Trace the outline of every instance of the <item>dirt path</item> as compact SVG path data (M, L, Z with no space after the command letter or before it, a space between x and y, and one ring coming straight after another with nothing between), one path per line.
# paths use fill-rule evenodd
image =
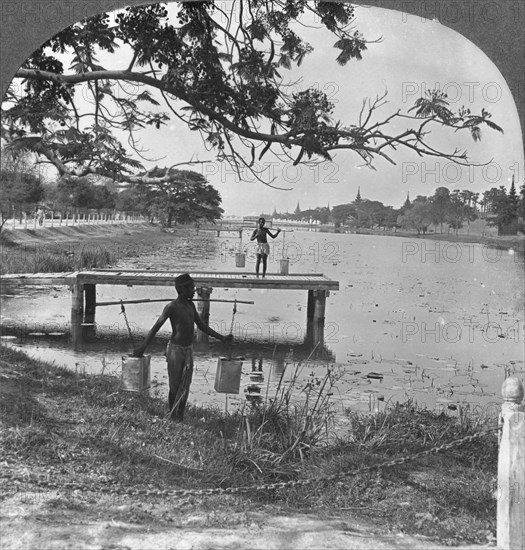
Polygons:
M20 494L3 503L0 541L2 550L24 550L28 549L55 550L154 550L215 550L219 549L238 550L286 550L331 549L351 550L414 549L420 550L442 548L421 537L406 536L401 533L383 535L372 525L350 519L322 518L312 514L277 515L271 511L241 512L194 511L189 515L174 509L171 513L178 525L172 526L155 522L132 523L113 518L101 508L100 515L105 517L98 520L86 519L81 511L63 510L49 511L49 502L53 507L53 496L35 505L26 504L31 495Z

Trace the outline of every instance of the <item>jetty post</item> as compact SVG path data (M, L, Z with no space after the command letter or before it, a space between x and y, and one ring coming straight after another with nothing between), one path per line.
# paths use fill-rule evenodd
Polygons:
M210 297L213 289L210 287L198 287L196 290L198 297L200 301L197 302L197 309L198 313L205 325L209 326L210 310ZM206 344L209 342L209 338L207 334L200 330L196 330L195 333L195 342L201 344Z
M71 333L72 343L75 350L80 350L85 337L94 336L95 332L96 293L96 285L89 283L80 283L77 278L71 286L72 293L71 314Z
M310 343L324 345L325 312L326 306L326 299L329 295L329 291L320 289L316 290L308 290L307 307L307 316L306 341Z
M84 310L84 284L75 281L73 285L71 286L72 294L71 312L72 316L82 317Z
M84 284L84 292L85 314L87 316L93 316L93 320L95 315L96 305L96 284Z
M94 316L96 308L96 284L81 283L76 280L72 286L72 308L71 313L81 317L85 312L85 314Z
M523 403L524 389L522 382L517 378L510 377L505 380L501 390L504 401L501 412L500 421L501 426L498 459L497 523L497 547L503 550L525 550L525 407Z

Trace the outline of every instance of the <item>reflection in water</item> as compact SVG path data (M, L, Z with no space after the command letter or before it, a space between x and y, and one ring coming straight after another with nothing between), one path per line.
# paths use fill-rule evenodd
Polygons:
M420 239L407 242L403 238L293 231L287 235L287 250L290 254L290 273L323 273L340 282L340 291L331 293L326 305L325 347L314 350L306 342L306 292L281 290L215 289L212 298L254 301L255 305L239 305L234 325L235 355L244 356L241 392L229 399L230 406L246 404L244 388L255 383L252 362L262 360L261 396L272 395L281 377L289 382L289 371L300 363L303 371L296 383L301 387L312 373L322 373L329 367L336 369L339 380L333 394L342 407L366 410L383 407L390 401L414 400L429 407L450 412L467 405L489 407L499 399L499 387L508 374L523 376L523 340L524 312L523 258L502 252L497 262L479 245L465 245L459 261L447 262L437 248L444 244ZM70 319L71 295L65 288L23 288L2 296L2 334L5 342L37 357L89 372L120 372L122 356L132 349L127 328L118 305L99 308L94 315ZM174 239L172 246L122 262L118 268L233 271L239 240L229 236L201 235ZM212 340L208 345L195 345L195 373L190 402L224 407L224 398L212 390L218 356L229 352L221 343ZM97 287L97 301L176 298L175 289L154 287ZM126 305L132 336L138 340L144 336L165 306L161 303ZM152 354L152 376L163 396L167 379L164 352L170 329L165 325L147 352ZM209 325L223 334L231 329L232 303L212 303ZM283 252L276 240L269 261L269 272L277 272ZM245 271L252 271L255 258L248 255Z

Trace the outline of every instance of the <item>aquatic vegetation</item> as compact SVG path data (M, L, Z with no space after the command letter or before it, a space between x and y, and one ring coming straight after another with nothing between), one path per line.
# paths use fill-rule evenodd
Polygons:
M89 247L85 246L69 250L48 249L40 247L24 247L17 253L2 254L2 260L1 273L53 273L73 271L84 269L99 268L114 264L119 256L119 252L111 249L100 247Z
M264 402L248 410L244 409L238 413L238 427L237 436L233 447L234 453L233 463L238 467L254 468L268 475L277 472L282 472L283 466L291 462L302 461L314 454L316 450L329 444L333 419L333 407L330 399L336 379L333 370L327 367L323 376L311 376L300 384L299 377L304 365L298 363L290 368L293 372L289 380L285 381L286 367L282 373L274 395L266 398Z

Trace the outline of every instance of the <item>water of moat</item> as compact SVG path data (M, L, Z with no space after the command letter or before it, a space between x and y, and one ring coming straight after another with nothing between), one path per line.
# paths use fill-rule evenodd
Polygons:
M481 245L385 236L327 233L295 230L284 235L284 255L290 259L290 273L321 273L340 282L340 291L330 293L326 303L325 345L314 350L305 342L306 291L234 289L214 289L211 299L249 301L255 304L238 304L232 327L236 342L232 354L244 357L240 394L227 396L229 411L244 404L248 387L258 380L262 398L271 398L282 375L285 383L301 364L294 393L299 400L307 384L321 380L329 367L337 378L332 399L335 410L381 411L388 403L414 401L419 405L453 414L466 407L496 415L501 384L507 375L524 376L524 260L517 251L491 248ZM84 339L72 343L70 322L71 293L66 287L26 287L4 292L1 297L2 342L32 356L87 373L120 373L122 358L132 348L120 305L97 307L95 323L83 326ZM138 256L120 260L117 268L163 270L254 271L254 246L247 246L247 231L241 241L236 233L180 235L175 230L172 243L153 253L137 249ZM213 389L218 357L231 353L222 343L211 343L209 347L196 350L190 402L225 408L226 397ZM97 301L174 298L175 290L165 287L98 286ZM126 312L134 340L138 342L150 328L164 307L163 303L127 304ZM153 387L161 395L165 394L167 381L164 352L170 326L165 325L150 348ZM232 326L233 303L212 302L210 324L217 331L228 334ZM277 274L283 253L283 234L272 242L267 272ZM263 380L249 375L253 362L263 360ZM246 268L235 268L235 252L246 251Z

